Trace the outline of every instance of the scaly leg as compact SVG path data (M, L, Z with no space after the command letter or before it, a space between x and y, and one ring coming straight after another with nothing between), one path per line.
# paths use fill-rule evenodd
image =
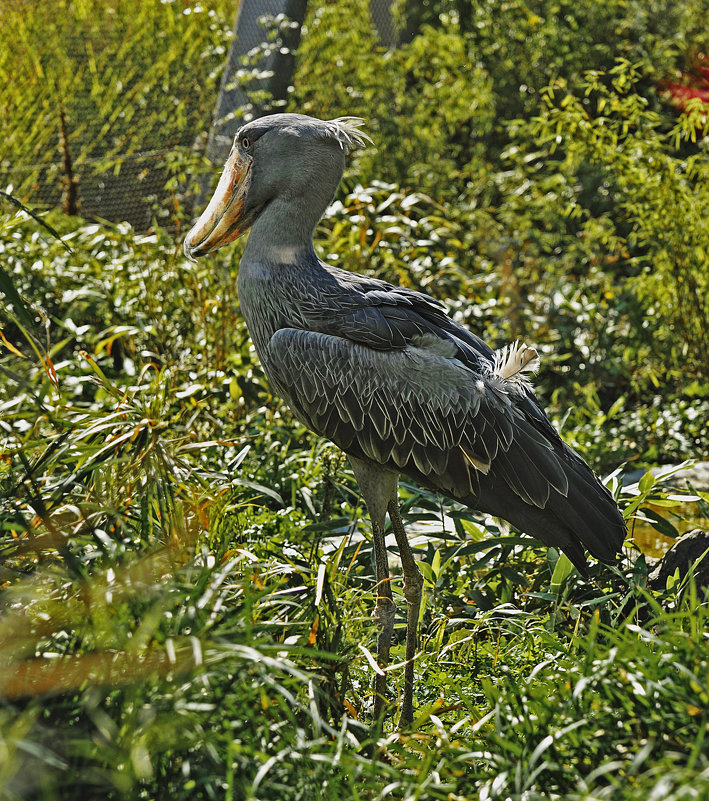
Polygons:
M377 642L377 664L383 672L389 663L390 648L394 627L395 606L393 601L384 532L385 520L388 504L392 498L396 498L398 475L370 462L349 456L361 492L366 502L372 526L375 557L377 589L377 598L374 616L378 623L379 631ZM377 720L382 716L386 705L386 675L377 673L375 677L374 690L374 715Z
M407 603L406 660L404 679L404 691L399 722L399 728L403 728L413 722L414 659L417 648L417 630L423 583L422 575L413 556L401 518L398 501L396 497L388 503L388 511L399 549L404 579L403 590Z
M394 629L395 606L393 601L385 540L383 520L375 522L372 518L373 537L374 541L377 585L377 600L375 610L375 615L379 628L377 643L377 663L383 671L389 663L390 648ZM384 711L386 703L386 674L376 673L375 680L374 718L379 719Z

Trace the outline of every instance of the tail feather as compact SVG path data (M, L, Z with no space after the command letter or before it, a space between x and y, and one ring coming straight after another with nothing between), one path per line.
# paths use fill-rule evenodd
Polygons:
M595 557L603 561L612 562L621 548L626 534L626 525L618 508L611 495L581 458L570 452L574 459L566 462L569 483L567 495L563 495L552 488L548 500L543 509L531 505L510 489L502 477L480 477L480 493L463 499L471 506L507 520L516 527L548 545L561 548L583 573L586 569L585 548Z

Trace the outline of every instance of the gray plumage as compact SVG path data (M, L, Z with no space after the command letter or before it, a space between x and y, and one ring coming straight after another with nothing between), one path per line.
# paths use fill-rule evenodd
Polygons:
M390 488L377 502L376 482L388 485L401 473L464 504L502 518L545 543L562 549L580 570L585 571L584 545L597 558L612 561L622 545L626 529L615 502L584 461L561 440L537 402L524 371L537 361L535 351L516 347L496 353L474 334L451 319L439 303L424 294L326 265L314 254L312 232L340 182L347 150L366 141L355 118L324 122L300 115L278 114L248 123L240 131L214 198L185 241L185 252L192 258L219 247L252 227L238 271L239 304L270 384L305 426L334 442L351 457L372 517L373 527L383 529L384 504L395 522ZM419 582L409 561L408 584ZM401 714L410 720L410 708Z

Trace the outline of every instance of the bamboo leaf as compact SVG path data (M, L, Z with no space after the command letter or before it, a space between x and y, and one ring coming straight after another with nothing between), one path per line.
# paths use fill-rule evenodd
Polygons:
M53 236L57 240L58 240L69 253L74 253L62 238L58 232L43 219L15 197L8 193L0 190L0 196L25 213L33 219Z
M558 558L551 577L550 584L550 591L558 597L563 583L574 570L574 566L565 554L561 553Z
M0 266L0 289L5 295L7 299L12 305L17 316L23 325L30 330L34 328L35 323L32 315L17 291L12 280L2 266Z

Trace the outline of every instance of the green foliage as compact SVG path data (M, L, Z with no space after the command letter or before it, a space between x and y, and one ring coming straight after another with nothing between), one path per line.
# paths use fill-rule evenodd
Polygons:
M425 579L415 725L409 733L371 726L372 674L364 650L375 650L372 536L351 473L336 448L308 434L270 394L239 312L235 284L239 245L194 266L182 257L183 191L207 165L178 149L168 160L173 204L165 217L177 234L48 217L49 230L10 206L0 220L0 375L0 795L12 799L446 799L702 798L709 793L707 599L689 580L671 579L662 593L646 589L647 559L636 551L640 524L672 537L709 511L709 495L681 493L649 472L623 488L619 462L679 460L707 455L706 296L706 121L698 107L679 115L657 94L656 83L706 47L706 26L698 1L670 8L643 1L399 3L410 38L396 51L379 49L360 2L311 4L291 107L325 117L360 113L378 145L355 156L342 189L318 233L318 249L339 265L424 289L448 302L456 317L495 345L518 336L535 341L545 360L539 384L559 428L597 466L614 470L608 481L630 525L629 558L614 567L591 564L591 581L582 580L560 554L494 521L404 484L403 511ZM20 24L7 52L33 54L1 92L8 102L6 147L23 156L54 149L57 101L63 101L69 120L87 108L131 148L160 147L206 126L207 108L177 93L204 94L224 48L226 4L129 3L72 3L54 18L28 13L33 3L7 5ZM404 614L397 615L390 688L394 708L402 683ZM72 24L83 38L78 62L61 42ZM121 12L104 48L95 40L107 16ZM155 125L138 124L138 110L155 104ZM397 577L395 601L406 608ZM50 34L51 48L34 44Z
M628 62L620 62L606 73L586 72L578 93L549 88L543 113L535 121L535 144L546 149L545 172L554 170L565 183L566 214L580 222L579 235L602 247L616 275L623 279L634 304L644 317L641 327L653 333L637 355L642 358L633 380L640 382L649 377L656 385L660 376L654 375L654 351L664 352L666 364L678 372L703 374L709 361L709 306L706 299L709 262L704 243L709 240L706 159L700 152L682 152L682 146L708 130L706 120L698 111L688 113L667 130L667 120L648 108L648 102L638 91L639 71ZM593 183L597 196L590 195L588 185L578 184L580 176ZM564 153L558 161L553 157L557 147ZM605 209L599 209L598 194L604 198Z
M441 30L426 28L409 44L387 52L377 48L372 31L362 22L353 27L333 5L315 6L304 32L304 46L299 54L293 108L324 118L357 113L370 121L369 129L376 141L377 149L358 155L358 176L365 183L380 179L432 193L437 198L453 198L444 182L451 180L465 184L484 159L483 137L492 130L495 113L491 84L484 70L469 63L473 57L466 42L451 25ZM323 58L322 47L326 53L342 51L342 37L357 55L353 61L334 56L330 61ZM367 20L366 2L351 3L358 19ZM337 88L344 83L350 88L345 96ZM438 168L432 172L430 165L436 163Z
M593 627L571 652L556 649L552 639L546 642L546 653L529 673L519 675L502 666L496 679L484 680L485 694L492 711L483 721L487 734L483 748L460 755L460 768L467 768L456 789L460 797L472 797L478 791L492 798L594 797L608 793L627 799L647 798L659 793L668 798L684 798L692 781L706 788L707 766L702 724L692 719L702 714L693 702L705 694L706 642L692 617L697 609L674 617L664 616L649 622L649 628L629 627L636 635L632 642L627 634ZM606 750L609 738L614 741L613 751Z

